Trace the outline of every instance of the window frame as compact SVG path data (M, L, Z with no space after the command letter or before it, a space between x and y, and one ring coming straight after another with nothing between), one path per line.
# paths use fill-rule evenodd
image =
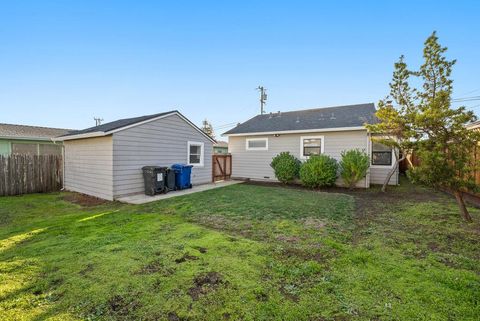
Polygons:
M189 141L187 143L187 164L196 167L204 167L204 144L203 142ZM190 147L193 146L199 146L200 148L200 163L191 163L190 160L191 153L190 152Z
M321 140L320 145L320 154L324 154L324 144L325 140L323 135L318 135L314 136L301 136L300 139L300 159L306 160L311 156L305 156L304 153L304 140L307 139L319 139Z
M246 150L249 151L267 151L269 146L269 142L268 137L263 137L261 138L247 138L246 141ZM265 141L265 147L249 147L249 142L252 141Z
M390 148L390 151L374 151L374 147L373 149L375 143L380 144L371 140L370 160L370 166L374 168L392 168L394 164L394 159L393 161L394 153L393 148ZM374 164L373 161L374 163L373 154L376 153L390 153L390 164Z

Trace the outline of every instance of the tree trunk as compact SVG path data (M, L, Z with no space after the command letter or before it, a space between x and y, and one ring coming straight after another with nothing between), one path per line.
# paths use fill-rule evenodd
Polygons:
M458 191L455 191L453 192L460 210L460 213L463 219L468 222L472 222L472 219L465 205L462 192Z
M398 159L398 156L395 154L396 161L395 164L389 172L382 186L381 190L382 192L386 192L386 189L391 178L395 172L398 167L400 162L404 160L406 156L403 154L401 159Z

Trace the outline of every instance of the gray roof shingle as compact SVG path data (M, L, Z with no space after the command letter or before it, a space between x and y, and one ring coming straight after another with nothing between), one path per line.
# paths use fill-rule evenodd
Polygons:
M71 129L51 128L46 127L34 126L12 124L8 124L0 123L0 137L5 138L18 139L22 139L49 140L52 138L59 136L64 135L72 131Z
M176 110L160 113L155 114L136 117L123 119L118 120L92 127L81 130L74 131L70 132L63 137L69 136L89 133L98 132L108 132L117 129L121 128L141 122L154 118L174 113L178 113L178 111Z
M320 129L354 127L362 126L366 123L372 123L376 121L375 113L376 109L373 103L361 104L311 109L258 115L238 125L234 128L224 133L224 135L268 132L316 130Z

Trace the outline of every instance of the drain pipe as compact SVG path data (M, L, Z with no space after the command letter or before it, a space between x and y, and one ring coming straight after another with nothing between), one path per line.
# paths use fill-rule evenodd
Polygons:
M61 144L62 152L62 187L60 190L60 191L64 191L65 189L65 146L62 140L62 146ZM57 140L54 139L56 138L51 138L51 140L55 145L57 144Z

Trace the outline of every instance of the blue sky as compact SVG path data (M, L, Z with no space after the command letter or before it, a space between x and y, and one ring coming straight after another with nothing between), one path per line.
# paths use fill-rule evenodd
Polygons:
M387 93L394 61L403 53L411 67L417 67L421 61L423 42L433 30L437 31L441 43L449 47L448 56L458 60L453 74L456 97L480 95L480 26L478 1L378 1L288 1L216 1L105 1L3 1L0 7L0 122L27 124L80 129L94 125L93 116L101 117L106 121L178 109L198 125L205 117L212 122L218 133L228 129L223 125L246 120L259 112L258 93L253 89L261 84L268 89L267 111L287 110L369 102L376 102ZM466 103L480 113L480 101Z

